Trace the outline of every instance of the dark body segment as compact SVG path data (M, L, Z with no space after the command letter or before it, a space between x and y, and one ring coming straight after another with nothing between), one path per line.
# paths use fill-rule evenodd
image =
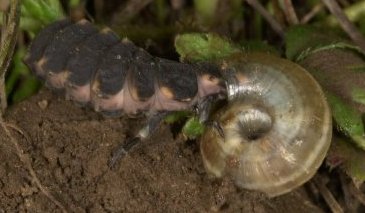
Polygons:
M65 20L47 26L34 41L31 47L30 52L25 60L31 69L35 71L37 75L46 79L46 85L55 89L65 88L66 97L82 104L91 104L96 111L104 112L109 115L119 115L123 112L130 115L145 111L149 111L151 115L163 111L187 110L204 97L220 92L224 88L217 73L209 71L212 70L205 66L186 64L154 57L144 50L136 46L127 39L120 40L117 35L110 30L105 29L100 31L85 19L75 23Z
M67 78L65 87L66 91L66 97L79 103L80 104L85 104L91 100L90 88L92 80L104 54L111 46L119 42L119 37L115 33L108 29L104 29L100 32L90 36L83 42L78 46L72 57L70 57L66 66Z
M85 20L82 20L61 30L56 34L54 38L50 44L45 50L43 56L47 58L47 62L42 66L46 71L56 73L61 72L65 66L67 61L72 53L74 52L79 43L80 43L89 36L97 32L97 30L92 24Z
M94 34L88 37L85 41L80 44L75 52L69 60L67 64L66 69L69 73L68 77L67 82L73 85L82 86L88 84L92 80L93 74L97 69L98 66L105 51L113 45L119 42L119 37L113 32L107 29L103 29L100 33Z
M62 88L67 77L67 73L65 71L65 67L70 57L77 49L78 45L89 36L98 32L97 28L96 28L89 22L85 20L82 20L61 30L56 34L52 41L49 45L45 50L43 56L46 62L42 64L42 69L48 74L46 83L51 84L53 88Z
M123 87L129 70L132 63L136 61L148 61L152 56L136 47L133 43L127 40L122 41L113 47L107 52L100 65L95 78L96 84L98 87L99 93L101 96L110 95L114 95L121 91ZM137 71L134 69L135 73Z
M155 91L155 76L158 68L155 62L145 62L133 61L135 62L131 62L129 71L128 76L130 78L128 86L129 87L129 91L131 94L134 100L139 101L146 101L154 95Z
M223 79L221 71L221 67L216 64L212 63L204 62L199 62L201 63L194 64L194 69L198 72L196 72L198 76L208 75L215 78Z
M44 78L45 74L39 67L39 63L42 57L45 50L49 45L52 41L52 38L62 29L72 24L72 23L69 19L65 19L65 20L58 21L51 24L44 28L34 39L29 49L29 51L24 61L37 76L41 78Z
M153 95L154 91L153 82L153 57L143 50L135 46L135 45L126 38L109 50L103 59L95 76L92 86L92 97L95 110L105 112L111 112L118 115L122 110L128 114L134 114L141 110L148 108L148 102L143 102Z
M196 72L194 69L195 67L189 64L180 63L164 59L160 59L158 65L159 63L159 71L156 76L157 78L159 88L164 93L170 93L165 95L171 96L171 99L179 101L190 101L197 95L198 89L198 85Z

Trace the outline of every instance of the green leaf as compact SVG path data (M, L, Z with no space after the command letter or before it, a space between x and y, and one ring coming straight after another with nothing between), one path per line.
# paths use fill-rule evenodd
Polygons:
M24 46L18 48L14 55L12 62L13 69L9 72L7 77L6 80L6 92L8 96L15 88L17 81L19 81L22 75L26 75L30 72L22 61L22 58L25 56L26 50Z
M365 105L365 90L362 88L354 87L351 92L352 100L358 103L363 104Z
M325 31L319 28L307 25L296 25L290 28L289 28L286 34L286 57L291 60L296 60L297 57L302 54L310 51L319 47L327 46L339 42L344 42L344 39L340 37L333 32L327 30Z
M22 0L21 4L23 4L21 8L23 16L26 15L25 17L32 18L36 20L40 20L43 25L46 25L52 22L65 16L61 5L59 1L60 0Z
M332 115L337 125L337 129L345 135L351 138L357 145L363 149L365 149L364 124L363 124L360 113L345 103L340 98L333 94L326 92L327 99L332 110Z
M69 6L70 8L74 8L80 5L81 4L81 0L69 0Z
M22 81L21 84L14 93L14 94L12 97L12 102L14 103L19 102L32 95L40 88L41 84L36 77L32 76L31 76Z
M198 16L203 20L203 23L208 24L214 19L215 12L218 5L218 0L194 0L194 7Z
M12 95L8 98L13 102L18 102L30 96L35 93L39 89L41 84L25 65L22 60L25 56L26 50L24 46L18 48L14 55L12 64L13 68L9 73L6 79L6 90L7 96Z
M361 181L365 181L365 151L360 149L353 146L344 139L342 138L334 137L331 145L330 150L327 156L326 163L332 168L339 166L356 182Z
M301 61L305 59L308 56L315 53L322 51L337 49L339 49L351 51L356 53L363 57L365 56L364 52L358 47L348 43L344 42L336 42L338 43L334 43L326 45L310 48L309 48L302 52L296 57L295 61ZM356 66L352 67L348 67L349 69L353 69L358 71L362 69L364 67L362 66Z
M327 99L332 109L332 115L339 131L352 139L355 144L365 150L365 144L364 127L361 114L361 104L365 103L365 91L361 79L364 77L362 71L364 68L364 54L360 48L334 35L323 32L323 30L317 28L306 26L298 26L290 29L287 38L287 57L297 61L312 74L321 85L326 92Z
M166 122L170 124L174 123L175 122L180 121L187 118L189 116L191 116L191 112L185 111L178 111L168 115L164 120Z
M349 66L346 68L354 72L364 73L365 71L365 65L352 65L350 66Z
M193 33L184 34L178 35L175 39L175 47L180 56L181 61L187 60L190 61L205 61L214 60L226 57L234 53L242 51L239 48L226 39L214 34Z
M188 138L193 139L194 139L202 134L204 130L204 125L200 123L198 118L196 117L192 117L186 122L182 130L183 134L187 136Z
M265 52L270 53L277 56L280 56L280 54L278 50L274 47L268 44L268 43L261 40L248 40L250 41L245 41L241 43L242 48L247 52Z

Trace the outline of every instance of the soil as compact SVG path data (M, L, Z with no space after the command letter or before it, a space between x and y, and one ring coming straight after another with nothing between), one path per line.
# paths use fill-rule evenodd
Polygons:
M3 126L0 130L0 212L169 212L286 212L289 208L291 212L323 212L309 198L306 188L302 187L286 195L270 199L260 193L239 189L227 178L219 181L206 175L199 151L198 141L187 141L180 135L174 138L169 125L163 124L153 136L128 154L114 170L108 169L107 163L114 149L143 124L144 119L132 119L125 117L114 119L106 118L91 110L79 107L47 90L43 90L36 95L23 102L8 109L5 116L5 123L14 140L9 137Z

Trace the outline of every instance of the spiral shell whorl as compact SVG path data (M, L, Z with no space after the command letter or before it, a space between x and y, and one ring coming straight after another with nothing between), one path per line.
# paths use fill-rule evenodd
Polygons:
M227 89L229 104L217 113L215 119L222 128L224 133L223 137L216 128L207 128L201 139L201 150L205 166L209 172L218 177L225 175L231 175L239 187L261 191L271 196L283 194L299 186L312 177L323 161L330 144L332 130L330 110L320 87L312 77L301 67L289 61L265 54L249 54L239 58L235 58L224 63L223 70L227 75Z

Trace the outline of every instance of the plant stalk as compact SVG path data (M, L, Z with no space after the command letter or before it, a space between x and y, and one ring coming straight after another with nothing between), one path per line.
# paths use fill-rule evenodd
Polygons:
M17 39L19 22L20 20L20 11L19 0L11 0L10 3L9 13L4 13L3 26L1 41L0 56L0 115L3 114L7 106L6 94L5 89L5 75L8 68L10 64L15 47Z

